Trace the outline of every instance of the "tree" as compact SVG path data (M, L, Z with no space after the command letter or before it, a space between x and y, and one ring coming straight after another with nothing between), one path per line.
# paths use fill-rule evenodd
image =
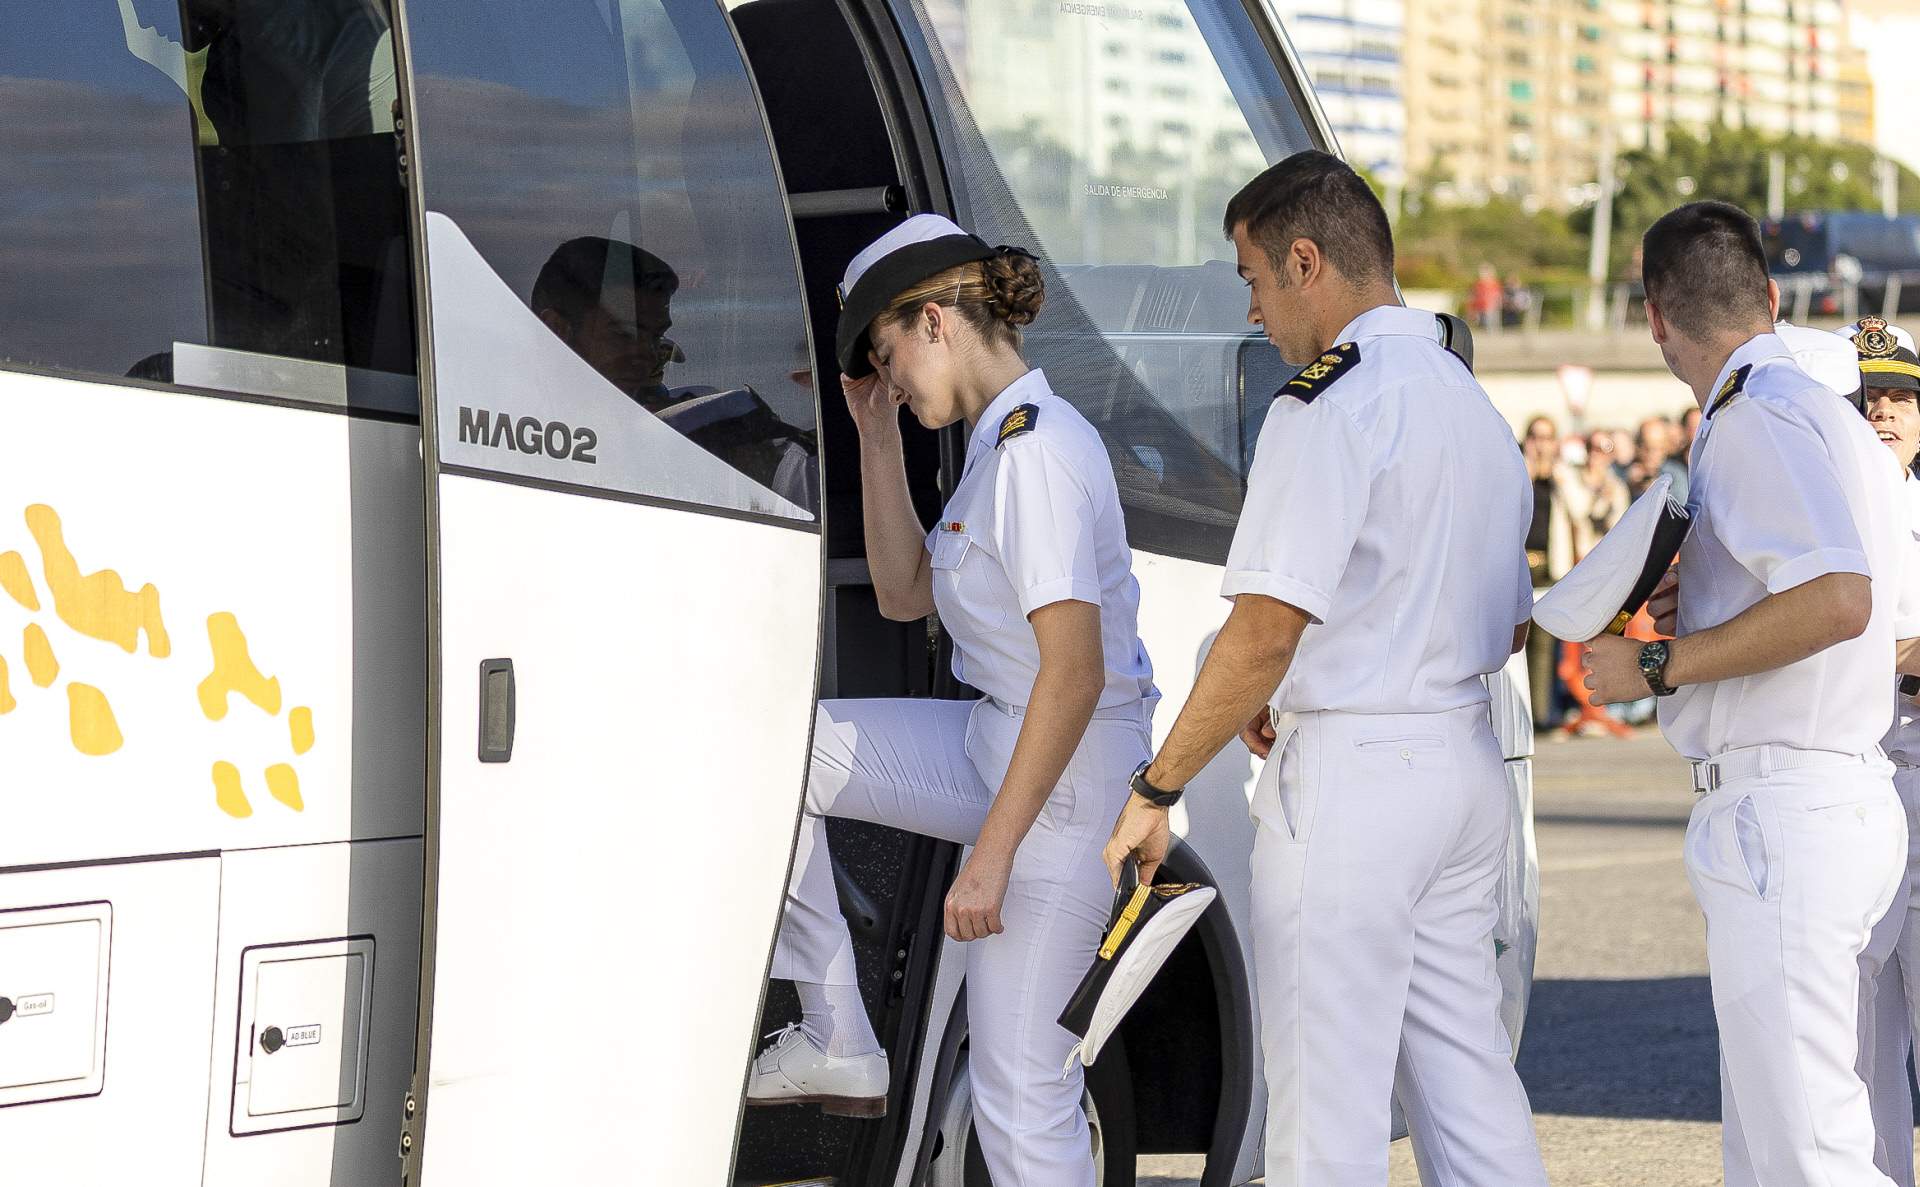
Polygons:
M1668 210L1692 200L1715 199L1731 202L1761 218L1767 209L1770 157L1777 151L1785 157L1785 204L1790 211L1880 210L1874 151L1870 146L1720 126L1700 135L1675 126L1667 131L1665 150L1632 149L1620 154L1616 168L1619 187L1613 207L1613 261L1617 272L1625 264L1644 229ZM1920 211L1920 175L1898 166L1898 207L1902 212ZM1573 231L1585 238L1592 225L1592 210L1577 210L1569 217Z

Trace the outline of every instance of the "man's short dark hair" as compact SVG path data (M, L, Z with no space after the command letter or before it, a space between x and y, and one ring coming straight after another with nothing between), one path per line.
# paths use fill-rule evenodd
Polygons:
M1742 208L1722 201L1697 201L1676 208L1657 220L1643 236L1643 278L1647 297L1673 327L1690 338L1706 338L1716 327L1745 328L1752 322L1771 322L1767 290L1768 268L1758 223Z
M532 288L530 303L536 314L551 310L576 323L586 312L600 303L604 286L609 280L630 281L636 293L654 292L669 297L678 289L678 277L671 267L657 257L632 244L601 237L580 237L562 243L544 264Z
M1391 231L1384 208L1365 181L1346 163L1324 151L1308 150L1291 155L1261 173L1238 192L1227 205L1223 230L1229 236L1244 223L1249 240L1264 252L1277 269L1281 268L1295 239L1310 239L1338 272L1353 282L1391 281L1393 275L1394 253Z

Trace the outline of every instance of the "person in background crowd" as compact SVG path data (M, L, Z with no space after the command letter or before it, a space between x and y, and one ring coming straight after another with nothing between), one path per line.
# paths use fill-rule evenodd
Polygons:
M1636 499L1663 473L1673 476L1672 497L1684 503L1688 494L1688 470L1673 458L1678 430L1664 418L1653 417L1643 421L1635 441L1635 454L1626 476L1630 494Z
M1627 488L1612 463L1614 455L1613 434L1602 429L1589 434L1579 465L1564 464L1567 480L1562 484L1563 500L1568 509L1575 564L1620 520L1630 502ZM1559 660L1556 670L1561 689L1574 707L1561 727L1567 735L1602 732L1623 738L1633 733L1622 716L1594 704L1583 683L1583 643L1559 642Z
M1503 287L1496 271L1491 263L1483 263L1479 265L1477 277L1472 287L1469 303L1469 317L1482 328L1491 328L1498 320L1503 302Z
M1690 455L1701 418L1701 410L1697 407L1688 407L1679 419L1680 437L1673 459L1684 468L1690 468Z
M1582 514L1576 521L1575 561L1590 551L1594 543L1616 524L1630 502L1630 494L1615 465L1616 454L1612 433L1597 430L1587 437L1584 463L1577 472L1577 488L1583 501Z
M1572 566L1574 560L1571 516L1557 480L1561 466L1558 430L1551 418L1537 415L1529 421L1521 445L1532 490L1532 508L1525 546L1530 577L1535 594L1548 588ZM1531 632L1526 645L1533 723L1537 730L1547 729L1556 723L1554 658L1556 642L1542 631Z
M1630 483L1630 469L1637 447L1634 435L1625 429L1615 429L1608 432L1614 446L1613 457L1613 469L1624 485Z

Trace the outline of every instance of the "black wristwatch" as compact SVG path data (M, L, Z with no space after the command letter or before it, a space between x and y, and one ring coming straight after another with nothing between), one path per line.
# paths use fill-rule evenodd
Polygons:
M1669 644L1664 641L1653 641L1643 645L1638 654L1639 669L1649 688L1657 698L1673 694L1676 690L1665 682L1665 673L1669 658Z
M1151 763L1150 759L1138 765L1130 780L1132 792L1158 807L1167 808L1178 802L1184 793L1184 788L1165 790L1156 787L1147 780L1146 773Z

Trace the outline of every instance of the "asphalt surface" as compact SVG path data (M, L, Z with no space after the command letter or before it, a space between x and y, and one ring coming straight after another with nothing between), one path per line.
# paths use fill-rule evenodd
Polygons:
M1682 841L1691 801L1686 768L1654 731L1629 739L1541 740L1536 759L1536 831L1542 871L1541 937L1534 994L1519 1062L1551 1182L1557 1187L1716 1187L1720 1184L1718 1059L1701 920L1682 867ZM1199 1181L1199 1158L1148 1157L1140 1159L1140 1187L1192 1187ZM1390 1187L1412 1187L1419 1182L1407 1142L1393 1148Z

